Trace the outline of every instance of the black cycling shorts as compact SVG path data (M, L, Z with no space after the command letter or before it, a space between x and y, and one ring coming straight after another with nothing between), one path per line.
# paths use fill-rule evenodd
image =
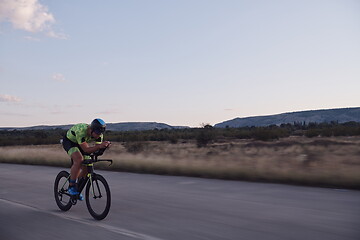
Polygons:
M79 144L75 143L70 140L65 136L62 143L64 149L68 154L71 158L72 153L77 152L81 152L82 155L86 155L86 154L82 149Z

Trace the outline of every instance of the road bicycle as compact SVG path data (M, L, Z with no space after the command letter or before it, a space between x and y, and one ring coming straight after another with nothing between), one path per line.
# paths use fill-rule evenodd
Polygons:
M85 199L87 208L92 217L97 220L101 220L105 218L108 214L110 209L111 201L111 195L109 186L107 182L103 176L94 172L94 163L103 162L110 162L109 167L112 163L112 160L108 159L98 159L98 157L102 155L107 148L103 148L98 151L93 153L89 155L91 159L87 159L82 162L83 165L87 166L87 176L77 182L78 188L79 193L81 193L85 187ZM54 190L55 200L58 207L63 211L68 211L72 206L76 204L79 199L79 195L70 195L68 192L69 185L70 175L67 171L60 171L55 180L54 186Z

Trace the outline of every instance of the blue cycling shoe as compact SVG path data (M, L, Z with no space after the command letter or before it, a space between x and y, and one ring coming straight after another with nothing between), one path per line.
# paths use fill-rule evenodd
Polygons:
M77 191L76 187L71 187L68 189L68 193L72 196L74 196L78 195L78 200L83 201L84 199L83 195Z
M68 189L68 193L73 196L80 194L79 193L76 188L77 187L69 187Z
M79 202L80 201L83 201L84 199L83 195L80 193L78 197Z

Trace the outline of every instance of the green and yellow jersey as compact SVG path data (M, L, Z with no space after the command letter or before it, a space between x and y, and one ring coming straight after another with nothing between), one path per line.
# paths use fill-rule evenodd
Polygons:
M67 132L66 137L71 141L80 145L81 144L85 142L89 143L95 141L97 145L98 144L102 143L103 139L103 134L101 134L99 138L96 139L90 136L87 136L87 130L89 126L88 124L84 123L79 123L70 128Z
M91 157L85 155L88 155L81 149L80 145L85 142L87 143L91 142L95 142L97 144L101 144L103 141L103 134L102 134L96 139L91 136L87 136L87 132L89 125L85 123L81 123L75 125L68 130L65 138L64 136L63 143L62 143L65 150L68 154L70 156L75 152L81 152L83 156L84 155L84 159L88 159Z

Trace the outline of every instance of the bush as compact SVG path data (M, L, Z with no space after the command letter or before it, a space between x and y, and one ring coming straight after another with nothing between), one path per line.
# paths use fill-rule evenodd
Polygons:
M166 141L175 144L179 141L188 140L196 140L198 147L205 147L211 142L223 139L253 139L265 141L291 136L304 136L308 137L327 136L360 136L360 123L356 122L340 123L334 122L328 123L306 123L283 124L279 126L274 125L266 127L216 128L208 124L204 124L203 128L166 129L157 130L135 131L106 131L105 135L105 139L111 141L124 142L128 143L129 152L138 152L142 151L141 145L147 141ZM0 146L54 144L59 143L59 139L66 133L66 130L58 129L50 130L6 130L0 131ZM130 144L132 142L134 146Z
M197 143L197 147L204 147L208 144L214 140L214 135L212 130L211 129L207 129L203 128L205 129L201 129L196 138Z
M318 137L320 134L320 130L316 129L310 129L305 132L305 136L310 138L314 137Z

